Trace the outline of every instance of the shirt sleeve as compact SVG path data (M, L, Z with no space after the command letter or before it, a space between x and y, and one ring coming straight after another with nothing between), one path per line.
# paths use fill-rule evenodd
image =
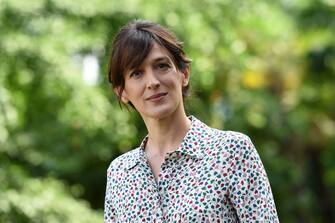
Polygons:
M110 166L107 171L107 176L106 191L105 195L104 212L104 223L110 223L115 222L115 210L113 206L112 200L113 196L113 185L112 174L112 170L111 166Z
M261 160L256 150L249 137L244 135L241 139L236 140L230 145L234 147L235 155L234 154L235 164L232 168L232 175L230 187L230 199L235 209L240 222L279 222L275 205L271 189L268 178Z

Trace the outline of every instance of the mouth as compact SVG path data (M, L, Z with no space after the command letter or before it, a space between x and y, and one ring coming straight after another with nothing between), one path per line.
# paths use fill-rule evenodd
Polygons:
M153 101L157 101L161 99L169 93L166 92L161 93L155 94L147 98L146 100Z

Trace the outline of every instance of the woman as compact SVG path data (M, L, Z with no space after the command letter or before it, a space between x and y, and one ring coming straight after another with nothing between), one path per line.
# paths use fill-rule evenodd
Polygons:
M185 114L183 99L188 93L190 70L190 61L182 49L182 45L171 32L157 24L146 21L135 20L120 30L114 41L109 64L109 79L117 96L122 103L131 105L141 116L148 130L148 134L138 148L124 154L114 160L107 171L107 182L105 202L105 222L279 222L276 211L270 186L262 163L251 141L247 136L237 132L217 130L209 127L196 118Z

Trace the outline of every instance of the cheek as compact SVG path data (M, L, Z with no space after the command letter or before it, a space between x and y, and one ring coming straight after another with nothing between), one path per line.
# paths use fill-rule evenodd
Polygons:
M171 89L181 89L182 87L182 80L178 73L176 72L172 72L174 73L170 73L169 76L167 76L162 80L166 86L167 86Z
M125 84L125 88L124 90L126 91L129 98L130 99L135 99L143 94L144 90L143 85L142 87L141 83L136 83L130 82Z

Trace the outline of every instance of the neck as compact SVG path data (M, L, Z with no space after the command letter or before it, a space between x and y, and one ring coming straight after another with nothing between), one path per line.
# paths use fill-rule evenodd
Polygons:
M164 157L166 153L171 152L177 149L189 129L191 125L191 121L187 117L184 111L176 114L173 114L167 117L160 119L149 119L151 118L144 119L144 121L148 130L148 140L145 149L146 153L150 156L159 156Z

